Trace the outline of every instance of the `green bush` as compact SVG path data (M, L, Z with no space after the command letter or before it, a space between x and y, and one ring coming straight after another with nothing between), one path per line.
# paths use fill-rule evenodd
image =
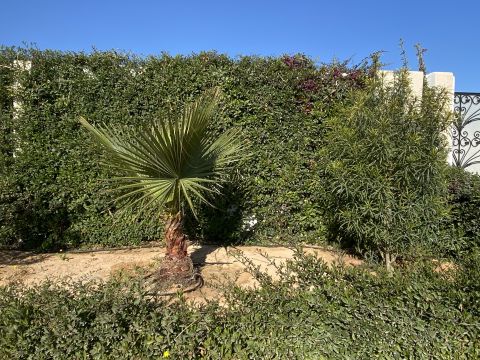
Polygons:
M453 272L435 273L433 263L420 264L388 275L382 268L356 269L339 266L330 268L313 257L299 256L283 269L280 282L273 282L264 273L257 274L262 287L256 290L243 290L232 286L226 294L226 308L214 303L198 308L190 308L181 301L169 305L165 302L152 302L146 297L138 283L111 282L106 284L70 285L68 289L46 285L26 290L19 287L0 288L0 357L8 359L63 359L67 358L104 359L158 359L168 350L172 359L200 358L205 359L344 359L476 359L480 356L479 271L480 258L472 256L469 263Z
M294 238L304 241L317 241L324 231L320 205L315 200L321 188L317 174L318 162L317 152L322 140L322 130L319 125L335 104L342 101L351 89L363 86L369 68L364 64L351 68L343 64L315 65L313 61L302 55L266 58L248 56L235 59L214 53L202 53L190 56L162 56L141 58L119 52L67 53L29 49L1 48L0 62L10 65L13 59L32 60L32 70L28 72L0 66L1 79L0 101L8 119L12 114L12 71L21 84L14 95L22 104L23 110L14 122L2 122L2 137L14 131L21 150L12 158L13 145L2 151L3 176L0 186L0 244L14 246L56 248L86 244L121 245L162 238L162 229L145 225L133 226L130 221L119 221L106 183L99 181L112 175L98 165L96 151L78 124L78 116L84 116L91 122L140 127L154 118L168 117L207 88L219 86L226 95L213 130L220 132L233 127L241 128L243 136L255 151L252 157L242 164L242 176L232 174L238 181L218 203L216 209L204 209L198 225L191 225L192 238L216 242L282 240ZM250 230L241 226L254 216L258 223Z
M444 240L439 246L447 256L459 257L469 253L475 249L480 249L480 176L468 172L463 169L455 167L451 167L448 173L450 216L444 221Z
M15 60L11 52L5 51L0 58L0 172L1 176L0 181L0 189L9 189L12 185L6 176L7 170L11 168L13 158L12 130L11 132L13 109L13 98L12 94L9 90L13 83L14 74L12 69L8 66ZM12 238L15 234L14 221L14 217L11 209L15 207L10 203L14 200L9 196L13 191L9 190L7 191L0 191L0 220L0 239Z
M394 80L390 83L381 75L372 79L365 90L354 91L348 103L340 107L337 112L324 123L326 134L321 152L325 202L332 234L344 240L353 241L361 251L368 251L380 254L388 268L398 255L405 255L412 248L435 238L438 232L440 221L446 210L444 202L446 191L445 171L446 167L446 146L442 134L448 124L450 115L447 109L447 95L443 92L424 85L423 96L420 100L412 94L406 68L395 74Z

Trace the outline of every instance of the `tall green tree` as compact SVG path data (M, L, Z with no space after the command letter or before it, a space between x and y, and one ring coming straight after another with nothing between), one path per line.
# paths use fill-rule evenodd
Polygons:
M325 121L325 144L321 151L323 162L323 178L327 215L335 236L354 240L360 249L379 253L390 271L396 258L424 240L434 237L442 214L446 210L444 205L446 186L445 176L446 162L446 146L444 133L450 121L448 94L443 90L431 88L424 82L422 97L416 96L412 91L407 68L402 68L389 81L380 70L369 81L365 90L353 91L348 104L337 109L335 115Z
M186 105L182 114L175 120L158 120L151 123L149 127L141 129L115 129L104 126L92 126L85 118L80 119L81 124L92 134L97 143L105 149L107 157L106 165L114 168L119 176L111 180L114 188L122 193L115 199L127 209L135 209L144 216L152 216L159 220L166 214L165 238L167 251L165 257L175 262L187 258L187 243L183 225L187 207L196 216L196 204L203 203L209 204L209 196L218 194L232 164L241 159L244 147L238 136L238 131L233 129L218 135L209 130L209 124L216 112L220 98L220 90L214 89L207 92L194 102Z

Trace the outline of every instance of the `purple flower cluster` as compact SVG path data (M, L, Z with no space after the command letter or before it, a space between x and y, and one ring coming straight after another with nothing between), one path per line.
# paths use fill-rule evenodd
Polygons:
M333 78L336 79L342 76L342 73L338 68L334 68L333 73Z
M360 75L361 77L362 71L360 70L355 70L350 73L350 79L355 80L359 79Z
M311 79L307 79L300 84L299 88L304 91L306 92L310 92L315 91L318 87L317 83L315 80Z
M288 67L292 69L294 68L298 68L302 66L302 60L294 56L284 56L282 60Z
M356 70L348 72L343 72L338 68L334 68L333 71L333 78L336 79L341 78L353 80L357 80L361 75L362 71L360 70Z

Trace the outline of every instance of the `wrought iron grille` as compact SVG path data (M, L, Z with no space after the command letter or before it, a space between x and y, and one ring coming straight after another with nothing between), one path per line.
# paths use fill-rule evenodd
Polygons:
M454 105L455 119L451 128L452 150L452 160L454 165L459 167L466 168L475 164L480 164L480 93L476 93L456 92L454 96Z

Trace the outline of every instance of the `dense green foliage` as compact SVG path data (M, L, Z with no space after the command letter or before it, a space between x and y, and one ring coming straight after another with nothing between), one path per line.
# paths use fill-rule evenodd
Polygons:
M448 172L449 194L449 201L450 209L449 216L445 220L443 226L444 230L443 239L437 244L437 249L441 250L446 256L453 257L461 257L469 253L475 249L480 249L480 176L468 172L463 169L455 167L451 167Z
M274 58L244 57L234 59L214 53L172 57L166 54L156 57L141 58L117 52L70 53L2 48L0 52L0 74L0 103L9 120L12 115L11 103L14 89L23 109L14 122L2 120L2 138L14 130L20 150L12 157L14 145L2 150L2 182L0 186L0 244L53 248L86 244L120 245L161 238L162 227L132 226L130 221L118 221L107 184L99 179L108 178L113 174L99 165L97 151L77 122L79 116L114 127L118 125L139 127L155 118L169 118L206 89L217 86L224 92L224 98L212 130L220 132L233 127L242 129L242 138L248 141L255 150L253 156L240 165L242 175L232 174L235 184L225 189L226 195L216 203L217 209L204 209L199 216L199 224L190 229L193 238L203 238L209 241L242 241L284 240L292 236L301 241L315 241L323 230L320 204L315 200L321 189L318 173L318 149L322 141L322 130L318 125L345 96L352 89L363 85L368 70L364 65L350 69L345 64L315 65L313 61L301 55ZM29 72L10 66L14 59L30 59L33 69ZM22 86L13 88L13 73ZM248 220L255 224L252 229L242 226Z
M6 178L7 171L11 171L13 148L12 127L13 105L13 95L11 89L13 84L14 74L12 70L8 66L12 63L13 59L10 52L5 52L4 56L0 56L0 176L0 189L6 189L13 184ZM14 237L16 230L13 224L15 216L13 214L15 205L12 203L16 201L12 195L15 192L11 190L0 190L0 245L7 239Z
M365 91L354 91L349 102L325 122L326 131L325 145L320 152L322 157L326 207L329 211L330 225L334 234L342 238L355 241L360 250L374 251L381 255L388 267L398 254L405 254L412 245L419 245L436 237L442 217L446 211L444 201L446 197L446 146L443 133L449 123L450 113L446 111L448 96L443 92L424 85L423 96L419 99L412 92L408 77L408 71L404 68L398 72L390 82L380 75L370 80Z
M312 257L300 256L283 269L280 282L273 282L264 274L257 274L262 286L258 291L232 288L227 292L225 308L214 303L200 308L190 308L180 301L172 305L149 301L138 285L112 282L100 286L70 285L70 289L46 285L27 290L15 286L0 289L0 357L11 359L50 359L83 358L114 359L161 358L166 350L172 359L204 358L209 359L344 359L477 359L480 355L480 257L473 257L462 267L452 272L435 272L430 262L400 270L389 276L380 269L357 269L338 267L330 268Z
M198 225L190 224L191 235L211 241L317 240L327 223L332 235L355 242L361 251L374 250L394 262L395 256L424 243L462 262L448 270L438 270L436 261L410 263L406 258L395 273L387 273L381 268L328 267L316 258L300 255L279 270L279 282L251 267L262 287L249 291L232 286L225 290L226 306L214 302L201 307L189 307L185 302L151 301L139 280L114 280L104 283L42 285L31 288L14 285L0 288L0 359L125 358L161 358L167 351L173 359L203 358L210 359L320 359L324 358L383 359L475 359L480 357L480 226L480 177L453 169L446 178L445 149L441 135L449 116L444 110L445 94L425 87L421 101L413 98L403 69L391 84L370 76L367 65L349 69L344 63L318 66L302 55L273 58L242 57L237 60L213 53L173 57L166 55L144 58L114 52L74 53L1 48L0 57L0 245L57 248L87 244L120 245L161 238L161 226L119 216L106 180L115 173L97 162L98 150L79 126L78 117L126 132L148 125L153 120L177 117L187 103L207 89L218 86L225 95L209 131L218 135L231 128L241 129L240 137L256 150L240 164L241 172L229 174L230 184L214 208L200 207ZM24 71L14 60L32 60L32 71ZM450 199L450 217L446 216L445 199ZM14 99L22 104L21 111L13 107Z

